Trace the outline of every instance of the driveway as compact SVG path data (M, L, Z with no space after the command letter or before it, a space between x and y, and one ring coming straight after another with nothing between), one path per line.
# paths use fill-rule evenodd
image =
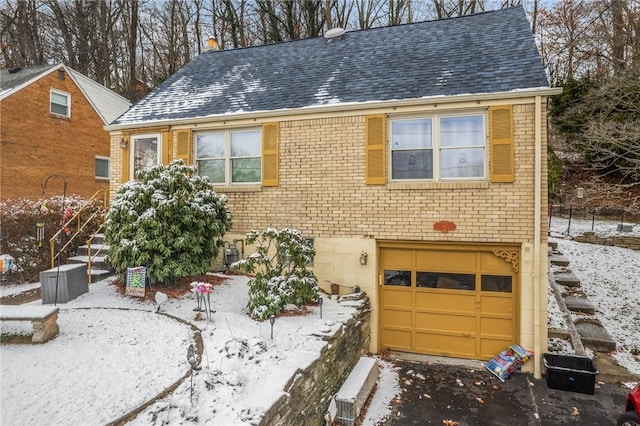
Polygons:
M385 421L384 426L407 425L437 425L441 426L494 425L613 425L624 409L624 401L629 390L618 384L596 384L595 394L591 395L551 389L547 387L545 379L537 380L527 373L514 373L504 384L477 363L458 365L447 365L429 362L394 361L398 369L402 391L392 406L392 415Z

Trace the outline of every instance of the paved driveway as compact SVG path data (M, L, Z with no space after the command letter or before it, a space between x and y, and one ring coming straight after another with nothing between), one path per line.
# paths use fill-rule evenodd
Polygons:
M471 425L614 425L617 418L624 409L624 402L628 389L618 384L596 384L595 395L549 389L544 378L540 380L533 379L532 375L524 373L514 373L504 384L483 368L461 365L447 365L406 361L395 361L399 369L402 391L397 401L393 404L391 417L385 422L384 426L407 425L447 425L446 420L451 420L450 425L464 426Z

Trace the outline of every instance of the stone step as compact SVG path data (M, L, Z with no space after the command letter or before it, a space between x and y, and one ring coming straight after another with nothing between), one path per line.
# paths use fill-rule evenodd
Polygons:
M600 324L595 323L591 321L583 321L577 320L575 323L575 327L579 335L583 345L595 351L608 352L616 351L617 347L615 342L604 327Z
M549 247L552 251L556 251L558 248L558 243L555 241L548 241L548 245Z
M581 285L580 280L571 272L562 272L560 273L554 274L554 279L557 284L569 287L580 287Z
M568 266L570 262L568 258L563 255L558 253L553 253L549 258L549 260L552 265L561 266Z
M570 311L575 312L579 312L592 315L596 312L592 304L584 297L569 294L564 296L564 301L566 306Z

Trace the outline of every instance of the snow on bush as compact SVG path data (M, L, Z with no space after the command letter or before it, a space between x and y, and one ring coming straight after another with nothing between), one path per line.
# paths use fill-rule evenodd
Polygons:
M254 229L247 234L246 243L256 246L256 252L244 259L234 263L233 267L255 276L249 283L249 296L248 309L251 316L258 320L264 320L279 313L289 304L301 306L315 299L319 289L316 276L305 267L312 261L315 251L311 242L303 237L299 231L292 229L277 230L272 228L268 228L261 233Z
M212 190L207 177L197 176L195 167L185 165L182 160L175 160L167 166L158 165L139 172L136 180L125 183L118 191L107 215L105 239L109 247L108 260L118 274L124 275L127 267L146 266L149 279L153 282L169 284L181 277L206 273L223 243L222 237L231 227L231 214L228 210L226 197L217 194Z

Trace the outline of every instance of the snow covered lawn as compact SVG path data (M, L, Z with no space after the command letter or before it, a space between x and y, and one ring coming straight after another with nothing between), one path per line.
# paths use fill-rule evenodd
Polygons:
M211 322L195 319L196 300L190 296L167 302L161 310L172 317L155 313L155 305L120 296L108 280L91 285L89 292L66 304L59 304L60 336L42 345L0 345L2 383L1 394L2 424L73 425L97 425L116 420L180 380L190 369L186 356L188 346L194 342L192 326L174 318L182 318L200 329L204 346L202 369L193 376L193 395L189 377L166 397L146 408L131 424L204 424L245 425L257 423L264 412L284 393L283 389L296 370L307 366L317 358L325 342L321 337L334 332L353 315L355 309L326 298L321 320L318 307L312 307L307 315L278 318L274 324L272 340L270 322L256 322L245 314L248 277L229 275L224 283L213 288L212 308L216 310ZM391 396L372 413L384 415ZM3 332L14 323L8 323Z

